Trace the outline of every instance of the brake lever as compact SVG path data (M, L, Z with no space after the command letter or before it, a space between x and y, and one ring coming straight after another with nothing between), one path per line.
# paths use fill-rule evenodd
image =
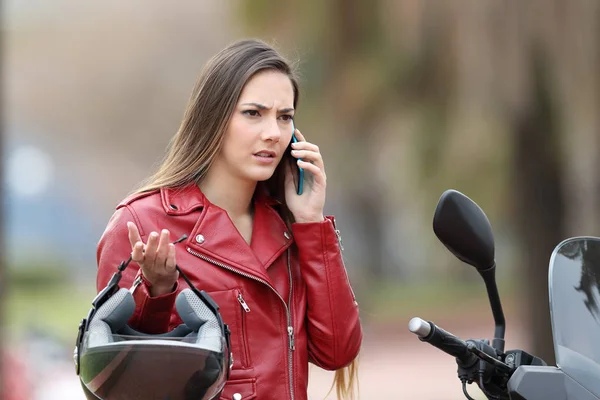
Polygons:
M508 374L514 373L515 368L513 368L507 364L495 358L480 350L474 343L467 341L467 350L472 353L480 359L488 363L493 365L504 372Z

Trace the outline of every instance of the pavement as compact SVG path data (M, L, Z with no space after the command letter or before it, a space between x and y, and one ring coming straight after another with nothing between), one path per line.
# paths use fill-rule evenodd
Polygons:
M454 400L465 399L460 382L456 375L457 368L454 358L426 343L419 341L417 337L409 332L406 324L387 328L384 333L366 331L359 361L359 400L405 399L436 400ZM492 338L493 330L492 321L477 326L450 319L446 321L434 321L442 328L464 339ZM309 400L335 399L335 392L325 398L333 381L333 372L324 371L311 365L309 389ZM508 325L506 335L506 349L529 348L524 331L518 326ZM477 400L486 398L476 385L468 385L468 390L471 396Z

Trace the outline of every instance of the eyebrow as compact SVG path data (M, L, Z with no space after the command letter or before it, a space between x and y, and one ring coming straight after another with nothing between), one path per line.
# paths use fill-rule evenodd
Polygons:
M243 103L242 105L248 106L253 106L261 110L267 110L271 108L262 104L258 103ZM282 109L281 109L277 112L284 113L290 112L294 111L294 108L284 108Z

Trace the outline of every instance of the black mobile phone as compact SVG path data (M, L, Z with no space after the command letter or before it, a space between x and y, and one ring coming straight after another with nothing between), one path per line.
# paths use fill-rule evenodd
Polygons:
M304 169L300 167L296 163L298 170L298 177L297 194L300 195L303 193L304 170ZM298 142L298 141L295 134L295 127L293 119L292 122L292 130L293 128L292 137L292 143L294 143Z

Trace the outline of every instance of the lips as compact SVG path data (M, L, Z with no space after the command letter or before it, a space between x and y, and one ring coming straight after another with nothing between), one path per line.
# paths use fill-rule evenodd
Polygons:
M276 153L272 151L264 150L261 151L253 154L258 157L270 158L274 158L276 157Z

